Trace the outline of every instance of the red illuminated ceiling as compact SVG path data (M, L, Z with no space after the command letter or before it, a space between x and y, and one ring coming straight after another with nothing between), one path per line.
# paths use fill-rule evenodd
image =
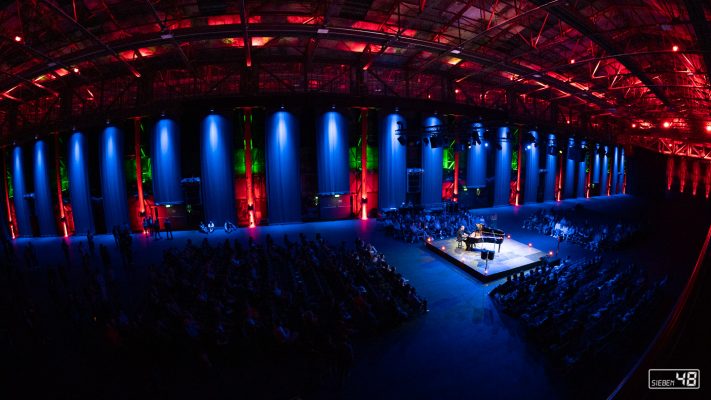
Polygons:
M708 65L711 60L711 5L697 0L592 1L508 0L444 1L440 0L234 1L210 0L19 0L0 2L0 118L5 136L18 127L36 126L62 117L62 101L73 116L80 117L79 109L112 112L138 93L139 81L149 83L153 97L168 91L172 99L218 91L224 93L245 90L244 80L262 77L253 93L306 92L353 93L352 76L362 80L365 94L423 98L464 103L535 116L547 111L555 123L579 123L582 128L611 122L637 129L660 128L665 121L684 133L700 133L710 120L711 90Z

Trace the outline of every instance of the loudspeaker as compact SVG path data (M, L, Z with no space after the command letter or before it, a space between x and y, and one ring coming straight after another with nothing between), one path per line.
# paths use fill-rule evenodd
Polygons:
M482 250L480 254L482 260L486 260L487 258L487 250Z
M495 252L493 251L489 251L487 252L488 254L488 260L494 260Z

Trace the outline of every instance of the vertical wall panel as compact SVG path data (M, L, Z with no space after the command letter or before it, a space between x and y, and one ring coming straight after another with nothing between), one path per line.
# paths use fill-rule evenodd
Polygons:
M600 157L600 196L607 196L608 184L608 163L609 155L608 153L610 150L608 146L602 145L601 147L605 154Z
M289 112L281 110L267 116L266 125L266 162L268 209L268 219L270 223L281 223L301 221L301 200L299 158L300 139L298 122L295 116Z
M546 145L546 153L545 157L546 163L546 171L544 181L544 188L543 201L550 201L555 200L555 187L557 175L557 161L558 155L555 135L549 133Z
M13 150L12 156L13 164L13 171L12 176L15 211L17 229L20 236L32 236L32 230L30 216L30 206L28 202L23 196L28 192L25 184L25 180L23 160L23 152L21 147L17 146Z
M100 138L100 160L102 192L105 222L107 231L111 232L114 226L121 226L129 223L127 205L128 199L126 193L126 182L124 164L124 136L122 131L118 127L112 126L107 126L102 132Z
M212 221L217 226L221 226L228 220L235 223L235 210L233 182L233 168L232 133L229 121L223 116L216 114L209 114L203 120L201 126L201 186L205 219L205 223Z
M529 144L524 146L525 164L525 169L524 200L525 203L535 203L537 199L539 180L539 155L541 151L545 151L545 147ZM535 131L530 131L531 135L535 138L536 142L539 142L539 134Z
M422 143L422 169L423 167L421 204L426 207L441 205L442 201L443 160L443 149L440 147L434 148L429 144ZM425 119L424 126L427 127L441 125L441 120L434 115Z
M181 175L180 162L180 134L178 125L173 119L163 118L156 122L153 132L152 139L152 175L154 199L156 204L174 204L183 202L183 193L180 184Z
M563 187L563 198L573 198L575 194L575 168L577 163L575 158L576 158L578 153L575 142L574 138L570 138L568 142L568 146L566 152L565 163L565 177Z
M511 191L510 185L511 181L511 168L512 148L515 144L509 141L509 131L508 127L501 127L497 129L496 139L499 145L495 145L495 167L494 198L493 205L496 206L508 205Z
M56 221L53 213L52 196L52 192L50 188L48 156L49 149L45 140L38 140L34 146L34 169L33 173L34 177L35 211L38 219L39 231L40 235L44 236L57 235L57 230Z
M610 191L611 195L617 194L617 181L618 183L617 177L619 170L619 150L617 146L613 146L612 159L611 177L610 184Z
M76 235L85 235L89 230L94 231L94 226L89 185L87 143L85 135L80 132L73 132L70 137L68 147L68 173L70 200L72 207L72 213L75 231Z
M617 178L616 191L617 194L623 193L624 175L624 169L625 161L624 148L620 146L619 153L619 162Z
M581 141L579 148L579 154L577 170L577 182L576 189L577 187L576 197L581 198L585 198L586 194L586 173L587 175L586 166L586 155L587 150L585 141Z
M593 148L592 157L592 168L591 183L598 184L599 187L600 179L600 169L601 159L600 150L602 146L599 144L595 144Z
M339 193L349 193L348 137L348 127L345 118L340 112L334 111L328 111L320 115L317 122L317 135L316 139L318 172L318 192L322 194Z
M488 148L485 144L484 137L484 127L479 123L474 123L474 131L478 136L481 142L480 144L476 144L476 138L472 141L471 146L468 150L467 155L467 165L466 186L471 188L476 187L481 188L486 187L486 170L487 162L486 157Z
M378 162L379 166L378 177L378 199L380 208L393 208L398 207L405 201L407 188L406 185L406 146L399 143L396 132L398 128L397 121L401 122L404 126L405 122L403 117L399 114L393 113L385 116L381 123L381 129L379 135L379 153Z

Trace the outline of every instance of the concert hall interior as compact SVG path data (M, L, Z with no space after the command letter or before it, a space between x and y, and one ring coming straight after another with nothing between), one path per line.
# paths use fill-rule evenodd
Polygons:
M652 387L650 369L705 369L711 350L709 281L711 222L711 2L695 0L1 0L0 5L0 234L0 398L438 399L639 399L667 393ZM693 398L705 397L703 388L680 392Z

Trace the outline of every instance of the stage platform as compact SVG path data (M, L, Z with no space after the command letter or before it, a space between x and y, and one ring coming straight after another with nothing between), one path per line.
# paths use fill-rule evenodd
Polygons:
M533 268L541 264L540 258L548 255L546 253L522 243L511 239L504 239L499 252L498 245L488 243L479 245L473 250L466 250L464 244L462 248L458 248L456 238L436 240L426 243L428 248L483 282L489 282L517 272ZM488 260L488 269L486 261L481 258L480 249L496 251L494 260Z

